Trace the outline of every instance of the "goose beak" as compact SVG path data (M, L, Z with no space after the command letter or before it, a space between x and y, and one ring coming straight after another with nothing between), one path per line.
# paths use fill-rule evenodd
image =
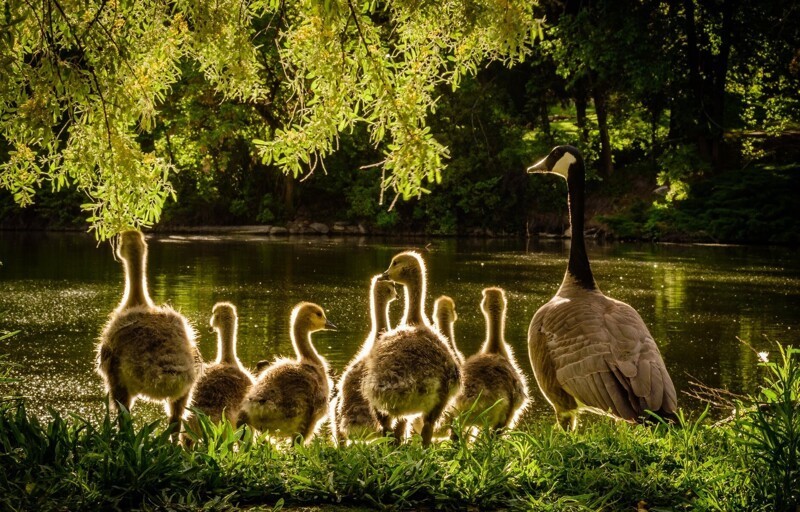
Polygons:
M327 330L331 330L336 331L337 329L336 325L335 325L329 320L326 319L325 328Z
M527 173L545 173L549 172L547 164L548 157L544 157L538 162L531 166L527 168Z
M377 280L380 281L391 281L390 277L389 279L388 271L385 271L379 276Z

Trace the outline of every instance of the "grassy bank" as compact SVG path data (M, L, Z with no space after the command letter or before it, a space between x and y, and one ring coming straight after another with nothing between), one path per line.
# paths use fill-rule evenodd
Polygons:
M634 426L602 420L588 422L576 433L564 433L547 421L529 424L502 437L482 436L472 443L444 441L425 451L417 441L397 448L386 442L338 447L319 437L308 446L276 448L247 431L236 431L228 425L216 427L207 423L192 451L170 443L159 422L137 428L129 417L94 424L76 417L58 417L44 424L26 413L24 403L6 400L0 413L0 510L162 509L183 510L258 507L265 510L305 506L387 508L564 510L634 510L639 506L655 510L796 510L800 485L800 352L790 350L765 367L764 393L741 404L742 414L722 425L713 425L704 416L684 421L681 426Z

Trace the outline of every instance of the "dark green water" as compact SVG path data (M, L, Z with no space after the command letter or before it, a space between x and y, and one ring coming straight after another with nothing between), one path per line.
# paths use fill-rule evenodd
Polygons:
M150 237L149 287L155 303L167 302L184 313L197 328L200 348L207 359L215 358L216 340L207 323L215 301L229 300L237 305L240 314L239 357L249 367L259 360L292 353L288 332L288 317L292 306L303 299L321 304L340 330L315 334L314 343L338 374L369 332L368 289L371 276L384 270L395 253L412 247L424 252L430 272L428 309L437 295L446 294L455 299L459 316L456 326L457 343L466 354L473 353L483 340L483 318L479 308L482 287L505 287L509 298L507 336L522 366L530 373L525 336L531 317L558 289L566 263L569 242L482 241L466 240L396 241L315 238L280 240L258 237L162 237ZM756 389L760 374L755 353L737 340L737 336L760 350L775 350L766 339L800 345L800 260L791 248L618 244L589 247L589 252L598 285L608 295L631 304L641 314L658 343L677 388L685 391L690 375L711 386L746 392ZM123 291L123 274L107 243L98 246L90 236L74 234L25 234L0 232L0 329L22 331L18 336L0 343L0 353L8 353L20 382L11 389L0 389L0 395L16 392L28 397L29 410L45 415L48 408L95 418L102 413L104 396L100 377L94 373L95 339ZM552 413L534 386L532 416ZM158 413L157 406L139 403L134 409L152 417ZM681 394L680 404L696 411L701 404ZM393 318L399 317L403 304L394 302Z

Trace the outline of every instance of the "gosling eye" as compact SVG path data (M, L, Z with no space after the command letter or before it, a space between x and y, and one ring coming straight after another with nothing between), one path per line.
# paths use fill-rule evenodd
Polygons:
M392 262L392 266L396 266L398 263L399 262L396 261Z
M318 317L322 317L322 313L321 312L317 312L316 314Z

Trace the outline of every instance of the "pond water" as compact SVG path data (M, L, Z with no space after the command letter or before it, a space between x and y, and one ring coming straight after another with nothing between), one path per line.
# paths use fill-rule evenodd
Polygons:
M241 236L149 236L149 290L156 303L168 303L183 312L197 328L200 349L207 360L215 358L216 338L207 325L214 302L226 300L237 305L240 317L238 354L244 365L253 367L258 360L293 354L288 332L289 311L303 299L321 304L339 331L316 333L313 342L337 375L356 352L369 331L368 290L370 277L385 270L394 254L410 247L423 252L430 273L428 311L439 294L454 297L459 317L455 327L458 346L468 355L477 350L485 334L479 304L484 286L504 287L509 300L506 337L530 378L526 339L530 318L557 290L565 269L569 241L481 240L450 239L302 238L281 239ZM681 393L692 379L737 392L757 390L761 375L756 354L736 337L761 350L776 352L770 341L800 345L800 260L793 248L630 244L590 245L588 249L597 282L605 294L626 302L638 310L657 341L679 393L680 405L696 412L702 404ZM104 413L102 381L94 371L96 339L110 311L116 307L123 291L123 273L108 244L98 244L86 234L0 232L0 330L20 330L17 336L0 342L0 354L7 353L18 383L0 388L0 396L17 393L26 397L29 411L45 416L49 409L95 418ZM528 417L552 414L531 378L533 402ZM146 418L160 416L159 406L138 402L133 411ZM391 315L395 320L402 314L402 301L394 301Z

